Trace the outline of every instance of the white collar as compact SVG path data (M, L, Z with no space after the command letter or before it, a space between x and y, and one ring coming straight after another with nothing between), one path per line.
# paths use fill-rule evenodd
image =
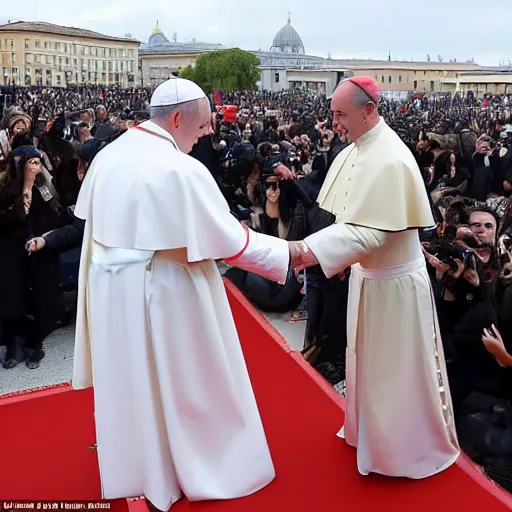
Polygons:
M355 143L358 148L365 146L372 143L378 136L384 127L385 122L381 116L378 122L374 127L357 139Z

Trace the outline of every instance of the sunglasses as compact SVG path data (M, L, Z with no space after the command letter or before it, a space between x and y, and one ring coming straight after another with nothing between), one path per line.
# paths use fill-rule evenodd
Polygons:
M276 191L279 187L279 186L278 182L266 182L265 185L266 190L271 189L274 191Z

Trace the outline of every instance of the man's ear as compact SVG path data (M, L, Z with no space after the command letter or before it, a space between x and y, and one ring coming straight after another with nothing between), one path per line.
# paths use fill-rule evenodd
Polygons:
M178 109L173 115L171 120L173 128L178 128L181 122L181 113Z

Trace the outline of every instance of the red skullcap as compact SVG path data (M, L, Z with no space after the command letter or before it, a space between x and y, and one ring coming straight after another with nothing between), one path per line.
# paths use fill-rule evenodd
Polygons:
M379 87L376 81L373 77L367 76L354 76L346 79L361 89L371 98L377 102L379 98Z

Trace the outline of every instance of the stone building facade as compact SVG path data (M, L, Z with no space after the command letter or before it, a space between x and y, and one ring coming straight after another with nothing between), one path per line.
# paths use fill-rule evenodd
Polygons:
M134 39L113 37L87 30L39 22L13 22L0 26L0 68L1 72L0 83L5 84L59 86L63 87L74 84L91 84L118 85L124 88L138 84L138 50L140 42Z

